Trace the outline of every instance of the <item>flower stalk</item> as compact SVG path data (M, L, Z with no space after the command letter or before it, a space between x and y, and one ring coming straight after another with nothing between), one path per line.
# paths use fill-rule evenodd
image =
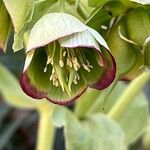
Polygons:
M53 148L53 142L54 138L55 130L54 126L51 121L52 115L54 108L49 105L45 105L39 108L39 118L40 116L39 124L38 133L37 142L36 149L39 150L52 150Z
M122 94L120 98L112 108L109 112L108 115L111 118L115 119L119 118L119 117L126 109L130 103L133 99L143 87L147 81L148 82L150 79L150 72L145 72L142 74L134 80L131 83L124 93Z

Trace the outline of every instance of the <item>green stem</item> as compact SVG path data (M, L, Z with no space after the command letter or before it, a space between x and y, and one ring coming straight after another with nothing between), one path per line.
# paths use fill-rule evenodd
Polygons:
M125 91L121 96L119 99L109 112L108 115L111 118L115 119L119 118L121 114L125 111L127 107L133 99L143 87L144 86L146 82L150 80L150 72L144 72L144 73L131 82L131 83Z
M52 150L53 148L53 143L55 130L54 125L53 125L51 120L52 116L53 108L51 107L44 107L41 109L40 107L39 112L39 118L40 116L39 125L38 131L37 144L37 148L35 149L40 150Z

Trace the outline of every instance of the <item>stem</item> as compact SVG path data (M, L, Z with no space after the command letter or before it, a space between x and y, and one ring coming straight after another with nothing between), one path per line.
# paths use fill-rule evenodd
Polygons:
M142 89L146 82L150 80L150 72L145 72L142 74L134 80L131 83L125 91L121 96L119 99L109 112L108 115L111 118L116 119L125 111L127 107L139 91Z
M35 149L40 150L51 150L53 149L53 145L54 135L55 131L54 126L51 121L53 109L52 107L44 107L41 109L39 109L39 114L40 118L39 123L38 133L37 142L37 148Z

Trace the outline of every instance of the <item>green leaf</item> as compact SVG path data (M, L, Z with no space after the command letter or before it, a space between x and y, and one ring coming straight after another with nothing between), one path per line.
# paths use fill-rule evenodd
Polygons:
M16 34L15 34L14 38L14 42L13 47L14 51L17 51L23 48L23 36L25 32L29 32L38 19L40 19L43 15L47 13L48 9L56 2L58 1L56 0L50 0L52 1L46 0L26 0L22 1L18 0L4 0L4 2L12 19Z
M148 103L147 99L143 93L139 93L141 94L138 94L128 107L125 112L121 115L119 119L117 119L117 121L122 128L125 132L126 136L126 142L130 144L131 143L135 142L141 135L146 127L148 123L149 113L148 107Z
M0 1L0 49L4 49L2 50L6 51L7 43L10 33L11 29L11 21L8 13L3 3L3 1Z
M101 25L103 25L108 21L111 19L111 18L107 11L103 9L100 7L99 8L94 10L93 12L89 17L86 22L86 26L87 25L92 28L98 31L101 29Z
M0 90L3 96L4 96L4 101L5 99L7 103L13 106L21 108L35 108L36 104L37 105L36 101L25 95L23 91L21 90L20 85L19 85L17 80L16 79L5 67L0 64Z
M148 105L147 100L143 93L139 93L132 101L127 108L122 115L121 113L120 116L116 121L122 128L124 130L125 134L126 143L130 144L137 140L143 131L147 124L148 119L149 115L148 110ZM94 91L88 91L82 96L80 101L78 101L75 111L79 118L84 118L89 114L97 113L100 112L105 113L107 114L111 109L117 101L119 99L120 95L122 95L127 86L122 82L118 82L118 83L113 90L109 96L108 99L105 99L106 96L105 93L108 90L104 90L100 92ZM138 112L138 116L137 114ZM130 129L129 127L130 125Z
M144 93L139 93L129 105L128 107L123 114L120 114L120 117L116 120L122 128L124 130L125 134L126 142L129 144L134 142L141 134L141 133L146 126L146 124L148 120L148 105L146 97L142 94ZM123 93L127 86L121 82L119 82L115 87L112 92L109 96L106 103L103 101L105 98L105 94L103 91L103 95L101 94L95 99L95 103L96 101L98 102L97 105L93 111L94 113L99 112L108 113L111 109L115 103ZM103 106L104 108L104 110L102 110L102 105L105 103L105 105ZM137 112L138 114L137 116ZM129 127L130 125L130 129Z
M19 33L19 31L23 28L25 23L28 19L28 18L30 15L31 11L33 8L34 4L37 0L23 0L24 1L16 0L3 0L8 11L11 17L14 27L16 33L15 36L14 43L13 47L15 51L16 51L23 48L23 37L20 38L22 39L17 39L17 37ZM40 0L38 0L38 1L42 1Z
M64 130L66 142L66 149L69 150L98 150L122 150L126 149L126 147L124 143L124 135L121 129L116 123L105 116L99 113L94 115L89 116L85 119L82 121L78 120L76 116L68 110L63 108L62 112L60 107L54 113L53 119L56 125L59 127L64 124Z
M88 0L88 2L89 6L94 7L102 6L108 2L112 0Z

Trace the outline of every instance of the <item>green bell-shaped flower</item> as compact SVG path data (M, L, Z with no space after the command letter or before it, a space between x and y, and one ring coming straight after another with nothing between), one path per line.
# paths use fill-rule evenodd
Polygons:
M24 71L21 76L20 83L22 88L26 94L34 98L39 99L46 98L50 101L57 104L62 105L69 103L74 100L78 98L83 92L85 92L88 86L94 88L99 89L103 89L109 86L113 81L115 77L116 67L115 61L112 56L104 39L94 30L90 28L83 24L83 23L73 16L65 13L49 13L51 14L44 15L34 26L30 33L28 42L27 47L27 56Z

